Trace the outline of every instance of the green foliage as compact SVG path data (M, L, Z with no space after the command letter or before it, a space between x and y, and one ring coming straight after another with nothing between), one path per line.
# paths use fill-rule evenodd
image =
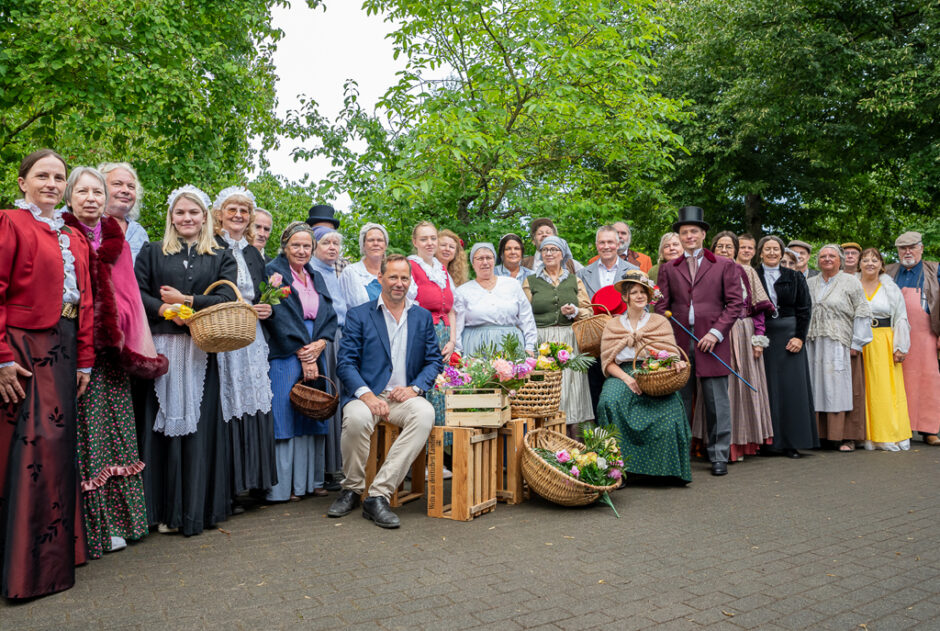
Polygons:
M524 360L527 356L523 345L516 335L506 334L498 345L494 342L490 342L479 347L475 354L476 356L487 360L498 359L505 359L514 363Z
M44 145L60 151L73 166L126 159L136 166L146 189L142 222L154 238L162 234L167 193L187 181L206 189L211 194L225 186L243 182L257 156L249 141L259 137L262 151L273 148L282 126L275 114L275 80L272 53L281 33L270 25L271 7L287 4L282 0L230 0L224 3L158 0L21 0L0 4L0 179L4 207L16 196L15 172L22 156Z
M468 241L495 240L506 230L523 232L531 216L551 215L578 257L593 254L593 232L597 225L623 217L627 201L653 197L681 141L670 127L682 119L681 103L658 95L652 51L667 35L650 0L570 0L564 3L522 0L496 2L437 0L364 0L368 13L383 14L397 29L390 35L396 55L406 59L406 67L380 100L376 113L366 112L359 103L356 83L347 83L345 105L336 122L321 116L316 101L308 100L288 119L291 136L308 142L294 153L301 158L316 155L329 156L335 168L323 186L324 193L348 193L353 199L353 224L374 219L387 225L393 243L406 244L413 224L421 218L458 232Z
M940 109L940 73L936 62L940 43L940 4L933 0L778 0L688 0L661 3L666 24L676 35L675 43L658 51L664 94L676 99L691 99L694 116L675 129L684 138L689 155L679 155L666 189L673 206L694 203L704 207L713 226L735 230L764 231L819 242L852 240L889 249L896 235L911 228L937 232L936 206L940 200L940 142L937 114Z

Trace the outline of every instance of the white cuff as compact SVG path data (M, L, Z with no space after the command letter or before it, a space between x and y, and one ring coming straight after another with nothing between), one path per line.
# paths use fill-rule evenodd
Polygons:
M91 373L92 369L93 368L78 368L77 371L82 373L89 374Z
M757 347L765 348L769 347L769 337L762 335L752 335L751 340L751 345Z
M570 320L574 320L578 315L578 313L577 306L569 303L569 304L562 306L568 306L575 307L576 311L575 310L574 314L569 315L565 315L566 318Z
M719 343L723 342L724 338L722 334L716 329L712 327L709 331L709 333L713 335L717 338Z
M371 389L367 386L362 386L355 391L354 395L357 399L362 397L365 393L367 393L371 392Z
M8 361L10 362L6 362L0 363L0 368L4 368L15 365L15 361Z

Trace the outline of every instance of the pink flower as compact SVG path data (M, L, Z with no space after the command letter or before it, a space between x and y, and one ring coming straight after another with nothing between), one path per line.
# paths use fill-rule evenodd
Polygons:
M612 469L607 472L607 476L611 478L612 479L617 480L621 479L622 475L620 470L618 469Z
M563 364L567 362L570 358L570 353L566 350L559 350L557 353L557 358L559 363Z
M661 350L657 353L657 358L660 359L666 359L670 357L669 351Z
M270 276L269 281L269 285L273 287L277 287L281 285L283 281L282 275L278 273L275 273Z
M513 365L508 361L504 359L492 359L491 365L500 381L507 381L513 378Z
M563 449L555 453L556 460L560 463L564 463L570 461L571 457L567 450Z
M617 460L612 463L612 466L619 468L621 468L624 466L624 462L621 460Z
M536 359L532 357L528 357L525 361L525 363L529 368L530 371L534 369L536 365L537 361Z
M574 477L579 477L580 473L580 471L577 466L573 466L570 471L570 474Z

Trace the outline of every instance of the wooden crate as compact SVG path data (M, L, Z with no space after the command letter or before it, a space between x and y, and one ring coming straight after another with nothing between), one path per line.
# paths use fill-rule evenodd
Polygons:
M370 441L370 453L366 464L365 479L365 487L361 497L365 499L377 472L385 461L394 442L401 432L401 427L381 420L373 432ZM421 449L411 466L410 485L406 487L407 480L403 481L389 499L390 507L397 508L406 503L423 497L426 489L425 472L427 459L425 450Z
M508 395L503 389L483 389L479 390L462 391L448 390L445 393L445 426L493 428L501 427L505 422L511 420L511 413Z
M521 471L522 453L524 449L523 443L527 419L512 419L506 423L504 427L497 430L496 499L507 504L520 504L525 498L525 486Z
M564 412L560 412L550 417L527 419L527 431L532 431L536 429L549 429L560 433L565 434L566 430L566 417Z
M428 455L428 516L463 521L469 521L478 516L493 510L496 503L496 475L497 467L496 446L497 432L475 428L436 426L431 431ZM444 498L443 459L444 436L449 433L453 436L452 459L451 499L448 504Z

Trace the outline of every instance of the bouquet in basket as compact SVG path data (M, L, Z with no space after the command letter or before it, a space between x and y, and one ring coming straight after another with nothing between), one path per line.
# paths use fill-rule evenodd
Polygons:
M642 364L637 368L636 372L642 374L651 374L659 371L672 370L678 367L681 358L677 355L664 350L655 351L655 352L643 360Z
M468 390L500 388L507 391L511 397L516 390L523 385L536 365L536 359L526 357L516 336L506 335L499 346L491 345L480 349L477 356L461 357L457 352L451 355L448 365L435 381L435 388L439 390Z
M548 464L575 479L594 486L608 486L619 484L623 477L624 462L619 445L619 432L616 426L610 425L604 427L586 428L581 432L584 449L562 449L556 452L541 447L533 450ZM619 519L618 514L606 492L599 498L611 507Z
M596 360L587 354L575 354L573 349L570 345L559 342L544 342L539 346L536 364L536 370L552 371L563 370L573 370L577 372L585 372Z

